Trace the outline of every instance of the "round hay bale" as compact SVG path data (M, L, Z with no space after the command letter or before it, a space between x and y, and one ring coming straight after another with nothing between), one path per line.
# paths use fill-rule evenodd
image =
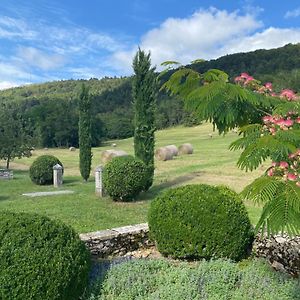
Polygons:
M179 155L192 154L193 152L193 148L192 144L188 143L184 143L186 144L181 144L183 145L179 146Z
M128 155L125 151L121 150L116 150L112 149L110 150L106 150L102 152L101 157L102 162L105 163L109 161L114 157L119 156L126 156Z
M126 156L128 155L128 153L122 150L113 150L108 156L108 160L111 160L113 157Z
M178 154L178 150L177 146L173 145L168 145L166 146L165 147L165 148L170 149L172 153L173 156L177 156Z
M69 151L75 151L77 149L75 147L71 147L70 146Z
M112 147L116 147L118 145L116 143L112 143L111 145Z
M162 161L171 160L173 158L173 154L171 150L171 149L165 147L161 147L161 148L156 149L155 154L155 158L158 160Z
M102 151L101 156L101 160L102 162L106 162L108 157L111 153L112 151L116 151L114 150L104 150L106 151Z

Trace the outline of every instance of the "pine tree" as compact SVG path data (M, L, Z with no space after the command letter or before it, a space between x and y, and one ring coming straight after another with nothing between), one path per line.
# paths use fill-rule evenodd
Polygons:
M155 72L155 68L151 68L150 53L146 54L143 50L139 49L134 58L133 63L133 69L135 74L133 82L133 87L132 91L135 116L134 123L135 121L134 144L135 156L143 161L149 167L149 175L147 185L145 186L145 190L149 189L153 182L154 170L154 157L155 135L154 137L155 129L155 113L157 89L157 82Z
M79 99L79 146L80 152L79 156L80 160L80 172L83 179L87 181L90 175L92 154L91 151L91 98L90 98L88 89L83 83Z

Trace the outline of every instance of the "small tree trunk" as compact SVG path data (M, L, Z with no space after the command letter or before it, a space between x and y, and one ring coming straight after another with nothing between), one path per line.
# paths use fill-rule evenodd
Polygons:
M6 161L6 169L9 169L10 160L10 156L9 155Z

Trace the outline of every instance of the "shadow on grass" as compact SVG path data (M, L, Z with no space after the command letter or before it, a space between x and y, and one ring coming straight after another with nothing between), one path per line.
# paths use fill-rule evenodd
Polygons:
M63 183L64 184L70 186L78 185L80 182L81 181L77 179L79 178L75 178L69 177L68 178L64 178Z
M199 176L200 173L193 173L186 175L177 177L169 181L166 181L156 185L152 186L149 191L142 193L139 197L138 201L150 200L154 198L160 194L163 191L167 189L175 187L191 180L198 176Z
M7 196L4 196L0 195L0 201L4 201L9 199L11 197Z

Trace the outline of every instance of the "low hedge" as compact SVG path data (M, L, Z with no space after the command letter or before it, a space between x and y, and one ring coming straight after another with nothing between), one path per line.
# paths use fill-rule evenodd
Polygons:
M109 270L104 281L99 280L94 286L90 294L86 299L93 300L105 300L144 299L153 300L157 299L164 300L200 300L204 299L215 300L293 300L299 299L300 291L299 281L291 278L287 275L274 272L268 264L261 260L243 261L243 264L238 264L225 260L220 260L212 261L204 261L192 264L175 262L174 263L163 260L139 260L131 261L112 266Z
M144 190L148 182L147 177L149 173L148 167L140 160L135 158L131 156L123 156L121 157L114 157L105 167L103 173L103 183L105 191L113 200L120 201L129 201L134 200L139 193Z
M150 206L148 218L150 233L152 237L157 243L158 249L161 253L178 258L203 258L207 259L214 258L228 258L238 261L246 256L253 240L253 230L245 207L236 193L228 188L222 186L218 187L211 186L204 184L198 185L190 185L169 190L154 200Z
M90 255L84 244L79 238L77 234L69 227L60 222L51 220L46 217L38 215L25 213L0 212L0 299L11 300L37 299L50 300L70 300L79 299L86 287L88 282L88 276L90 265Z
M61 165L63 168L63 166L60 160L54 156L50 155L42 155L37 158L32 164L29 170L29 174L32 181L33 182L39 185L53 184L53 166L57 164Z

